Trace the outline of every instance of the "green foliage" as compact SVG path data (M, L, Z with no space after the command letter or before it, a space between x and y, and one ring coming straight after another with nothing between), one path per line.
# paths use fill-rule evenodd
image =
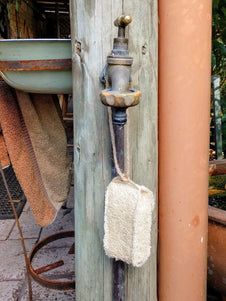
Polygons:
M10 3L7 3L7 7L8 15L8 19L12 18L11 17L10 10Z
M5 38L7 37L7 16L6 5L4 3L0 2L0 37Z
M209 179L209 185L212 189L216 189L223 190L225 189L226 181L226 175L220 175L216 176L210 176Z
M219 209L224 210L226 211L226 193L219 193L221 194L217 194L209 196L209 203L210 205Z
M222 81L225 85L226 73L226 39L226 0L213 0L213 8L212 31L212 73L215 74L220 75Z
M12 18L11 17L10 10L11 5L14 5L16 12L19 12L20 4L21 4L21 0L9 0L7 4L8 15L8 19Z
M223 113L222 120L222 128L223 150L226 155L226 0L213 0L212 35L212 75L219 75L221 79L221 97L222 115Z
M209 185L210 189L214 189L218 190L218 192L215 193L217 194L211 194L209 197L209 203L210 205L223 210L226 210L226 190L225 192L226 186L225 188L226 182L226 175L220 175L216 176L210 176L209 179ZM223 192L219 193L219 189L221 191Z

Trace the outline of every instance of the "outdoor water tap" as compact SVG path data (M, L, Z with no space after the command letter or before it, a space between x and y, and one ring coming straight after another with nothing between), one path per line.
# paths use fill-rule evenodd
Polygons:
M107 58L107 77L106 79L109 87L101 92L101 100L104 105L110 106L114 108L113 113L113 122L117 124L126 124L126 109L131 106L134 106L138 104L140 100L141 92L137 90L130 88L131 78L131 67L133 62L133 58L129 56L128 47L128 39L125 38L125 30L126 26L132 22L131 16L126 15L122 15L114 21L114 25L118 27L118 37L114 39L113 45L113 49L111 53Z

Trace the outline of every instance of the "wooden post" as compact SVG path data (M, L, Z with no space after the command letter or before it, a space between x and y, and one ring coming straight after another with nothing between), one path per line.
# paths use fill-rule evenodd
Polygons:
M114 19L121 15L122 9L134 19L129 28L129 50L134 59L132 69L133 83L134 87L142 91L141 105L130 109L131 139L131 152L132 178L139 184L145 185L156 193L157 187L157 0L146 0L140 1L130 0L121 0L109 1L99 0L87 1L71 0L71 24L73 71L74 132L75 201L75 215L76 301L112 301L112 262L104 253L103 244L104 226L104 198L105 190L111 178L111 150L106 107L100 103L99 94L103 88L98 79L106 62L106 58L112 47L113 37L117 36L117 29L113 24ZM154 214L154 223L152 235L152 248L151 257L145 265L141 268L126 267L126 301L145 300L156 301L156 240L157 235L156 226L156 214Z

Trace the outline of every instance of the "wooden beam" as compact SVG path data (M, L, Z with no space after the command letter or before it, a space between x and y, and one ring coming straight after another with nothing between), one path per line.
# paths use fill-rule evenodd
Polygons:
M221 159L223 160L214 160L209 162L209 175L212 176L218 175L222 175L226 174L226 159Z
M117 29L113 25L114 19L121 15L123 6L126 13L132 15L133 21L129 27L129 47L130 53L134 58L132 72L134 87L142 91L142 99L140 105L130 110L131 162L134 180L150 188L156 195L157 185L157 0L145 0L141 1L131 0L124 1L120 0L111 1L97 0L89 1L71 0L71 22L73 85L74 121L74 154L75 176L75 213L76 301L83 301L95 300L100 301L112 301L112 262L104 253L103 245L104 227L104 198L105 190L111 179L111 167L112 163L107 111L106 107L100 103L99 94L102 87L99 81L100 74L105 65L107 56L112 49L113 39L117 34ZM152 250L151 257L142 268L133 268L129 266L126 269L126 300L131 301L143 300L156 301L156 248L157 244L156 211L153 217L154 223L152 234Z
M212 206L208 206L208 216L209 220L214 221L212 222L217 222L226 226L226 218L225 211L214 207Z

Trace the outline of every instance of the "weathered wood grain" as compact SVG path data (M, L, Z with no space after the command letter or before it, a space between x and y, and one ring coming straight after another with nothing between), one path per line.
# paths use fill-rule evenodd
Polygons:
M111 150L106 107L99 102L99 94L102 87L99 82L99 76L106 62L106 57L112 48L113 37L117 35L117 30L113 25L113 20L122 13L123 1L85 0L71 0L71 30L72 42L74 121L74 154L75 176L75 231L76 275L76 301L112 301L112 263L104 254L103 246L104 198L105 189L111 178ZM157 13L156 0L132 1L127 0L124 4L125 12L132 15L133 21L129 28L129 43L130 53L134 57L133 74L134 86L142 91L142 100L140 105L130 110L131 127L132 171L134 180L149 187L155 192L157 188ZM156 238L157 232L155 223L152 239L152 257L145 266L139 269L127 268L126 300L145 300L156 301ZM156 223L156 214L154 218Z
M157 89L158 85L157 78L158 78L157 71L158 54L157 47L158 42L157 19L157 1L153 0L143 1L135 1L125 0L125 12L132 15L133 21L129 29L129 48L130 54L134 59L132 74L134 87L142 91L141 103L136 107L130 109L130 129L132 178L138 183L146 186L153 191L156 196L157 193L157 177L158 163L157 150L158 146L157 133ZM157 301L157 237L157 208L153 216L152 241L151 257L143 267L137 269L127 265L127 300L131 301L144 300Z
M218 175L222 175L226 174L226 159L221 159L223 160L217 160L209 161L209 175L211 176Z

